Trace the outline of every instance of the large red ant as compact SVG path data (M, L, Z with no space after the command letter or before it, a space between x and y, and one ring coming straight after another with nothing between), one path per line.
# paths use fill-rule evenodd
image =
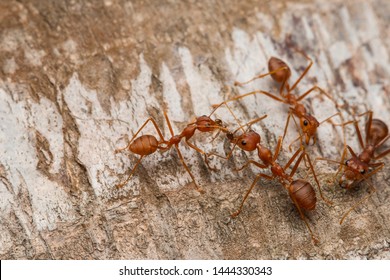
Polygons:
M385 156L390 153L390 148L377 155L374 155L377 151L390 137L389 131L387 125L382 121L378 119L373 119L373 111L368 111L357 116L360 117L368 114L368 119L365 127L366 137L364 143L357 121L350 121L340 125L344 126L347 124L353 123L357 133L359 143L362 150L360 154L357 155L349 145L345 145L344 151L340 162L324 158L318 158L315 160L325 160L331 162L340 164L340 167L335 176L336 178L343 168L344 170L339 180L339 185L347 189L350 189L360 182L367 179L382 169L384 166L384 162L371 163L371 160L377 160ZM341 225L351 211L370 197L376 191L375 187L370 184L371 192L350 208L343 216L340 221ZM343 162L348 150L352 157ZM374 168L373 170L369 171L370 168Z
M176 135L175 136L168 116L164 111L164 116L168 125L169 130L172 136L169 140L165 140L161 131L156 122L153 118L149 118L139 129L128 143L126 147L115 150L116 153L124 150L128 150L135 154L141 155L140 157L131 171L127 179L115 187L120 188L127 184L133 174L143 158L144 157L153 153L159 150L164 152L168 150L174 145L183 165L190 176L197 189L201 194L205 191L196 184L195 178L186 164L179 148L179 144L184 137L186 144L203 155L204 155L207 166L212 169L208 164L208 159L205 152L189 141L197 129L201 132L212 132L217 130L220 131L228 132L227 128L225 127L220 119L213 120L209 117L212 115L206 116L206 115L199 117L193 122L187 125L180 134ZM154 135L144 135L136 137L149 122L152 122L160 138L159 141Z
M285 137L291 116L295 116L299 118L299 124L303 133L303 135L294 140L290 145L299 140L304 136L306 145L308 145L311 139L313 139L313 144L316 144L316 132L318 127L323 123L340 114L341 113L337 113L320 122L313 116L307 112L305 107L301 102L305 97L315 90L318 90L334 102L333 98L326 93L323 89L316 85L298 97L291 93L296 87L312 66L313 62L307 55L299 51L302 55L311 62L309 64L301 75L294 84L290 87L288 81L291 76L291 71L289 67L285 62L278 58L272 57L269 60L268 66L269 72L267 73L258 75L251 79L245 82L235 82L235 85L241 86L266 76L271 75L272 79L278 83L281 83L280 92L281 98L278 97L269 92L261 90L257 90L241 95L235 97L219 104L213 105L214 107L218 107L229 102L244 98L245 97L256 94L262 94L282 103L290 105L290 110L284 131L283 139ZM286 88L286 93L282 92Z
M311 184L307 181L303 179L294 180L293 177L301 161L305 158L308 162L322 198L326 203L331 204L322 194L321 188L312 164L310 158L302 147L298 150L297 150L284 167L278 164L276 161L280 152L282 147L283 137L279 137L278 142L273 156L272 152L261 144L261 138L259 134L250 128L250 127L251 125L264 117L262 117L246 124L249 128L249 129L240 135L236 136L234 135L238 130L226 134L231 143L245 151L257 151L258 156L262 163L250 159L246 164L237 170L238 172L252 164L262 169L270 168L272 175L268 175L260 172L256 177L243 199L238 210L231 215L232 218L237 217L240 213L247 198L259 179L262 178L269 180L277 179L289 193L290 197L297 208L309 231L314 242L317 243L318 241L314 235L304 215L303 210L314 210L316 205L316 197L315 192ZM286 171L291 165L298 156L298 158L292 169L291 173L287 175Z

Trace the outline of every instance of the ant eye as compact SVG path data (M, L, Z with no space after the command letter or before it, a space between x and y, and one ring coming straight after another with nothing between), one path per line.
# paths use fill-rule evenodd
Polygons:
M361 174L365 174L366 170L363 169L361 170L360 171Z
M245 146L246 145L246 141L244 140L242 140L241 144Z
M307 126L309 124L307 120L304 120L303 122L304 126Z
M346 160L345 165L349 166L348 165L350 160Z

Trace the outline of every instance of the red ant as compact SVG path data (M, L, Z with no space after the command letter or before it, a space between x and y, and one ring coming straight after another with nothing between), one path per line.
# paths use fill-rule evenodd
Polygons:
M142 125L129 142L127 146L116 150L115 153L125 150L128 150L135 154L141 155L140 157L131 171L127 179L122 183L117 185L116 188L121 188L128 182L143 158L144 157L153 153L159 150L164 152L168 150L174 145L182 163L191 178L197 189L200 193L204 193L204 190L196 184L195 178L186 164L178 146L182 139L185 138L187 145L204 155L207 166L212 169L208 164L206 153L195 145L189 142L190 139L194 134L197 129L201 132L212 132L216 130L228 132L227 128L225 127L220 119L213 120L209 117L212 115L206 116L206 115L199 117L193 122L187 125L179 135L174 135L171 123L165 111L164 116L168 125L169 130L172 136L169 140L165 140L159 127L154 119L150 118ZM151 121L160 137L159 141L154 135L143 135L136 138L141 131L147 124L147 123Z
M314 235L304 215L303 210L314 210L316 205L316 196L312 185L307 181L303 179L292 180L302 159L306 158L309 163L310 168L312 172L322 198L326 203L330 204L332 203L325 199L322 193L321 188L310 159L302 147L296 151L287 164L283 167L276 162L282 146L283 137L279 137L274 156L269 149L261 145L261 138L259 134L250 128L251 125L264 117L248 122L249 129L240 135L238 136L234 136L238 129L236 131L226 134L231 143L240 147L242 150L251 152L257 150L258 156L262 163L250 159L246 164L237 170L238 172L252 164L262 169L271 168L272 176L262 173L258 174L243 199L238 210L231 215L232 218L237 217L240 213L247 198L259 179L264 178L268 180L272 180L276 178L284 187L289 193L290 197L297 208L309 231L314 242L317 243L318 241ZM289 175L285 172L291 165L298 156L298 158Z
M268 66L269 72L267 73L258 75L251 79L245 82L235 82L235 86L242 86L255 80L271 75L272 79L278 83L281 83L280 92L281 98L278 97L268 92L261 90L257 90L241 95L235 97L220 104L213 105L213 107L218 107L229 102L244 98L245 97L256 94L263 94L277 101L290 105L290 110L284 132L283 138L285 137L290 118L292 115L295 122L294 115L300 119L300 126L307 146L312 138L315 145L316 141L316 131L320 124L329 120L335 116L341 114L337 113L320 122L318 122L316 118L307 112L304 106L299 102L316 89L318 90L334 102L333 98L330 96L322 89L316 85L298 97L291 93L297 86L302 79L307 73L313 64L313 61L306 55L302 51L298 51L311 62L309 64L291 88L288 81L291 76L291 71L288 65L280 59L273 57L269 58ZM291 145L302 138L302 136L300 136L291 143L289 147L291 150ZM282 93L284 89L286 89L286 93ZM337 103L335 107L339 107Z
M371 160L377 160L385 156L390 153L390 148L375 156L376 151L390 138L388 127L384 122L378 119L373 119L373 111L368 111L364 113L357 116L360 117L367 114L369 115L365 128L366 136L364 143L357 121L350 121L340 125L344 126L353 122L357 133L359 143L362 150L360 154L357 155L350 146L346 145L340 162L324 158L318 158L315 160L324 160L340 164L340 167L335 176L336 178L342 168L344 170L339 180L339 185L347 189L350 189L358 183L367 179L382 169L385 165L383 162L371 163ZM370 184L369 185L372 191L354 205L345 213L339 223L342 224L345 219L351 211L370 197L376 191L375 187ZM352 157L344 162L344 159L347 153L347 149L350 153ZM369 172L369 168L374 168L373 170ZM343 184L347 181L349 182L345 185Z

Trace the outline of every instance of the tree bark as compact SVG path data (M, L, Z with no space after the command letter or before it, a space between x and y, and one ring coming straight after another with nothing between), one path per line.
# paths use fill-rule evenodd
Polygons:
M334 123L351 120L353 116L372 109L375 116L390 125L390 106L389 87L390 1L240 1L113 1L0 1L0 148L0 255L1 259L326 259L374 259L389 258L390 195L388 166L352 190L344 190L330 181L339 166L318 160L315 165L325 196L334 202L330 207L318 196L317 209L305 216L320 244L314 245L303 221L285 189L276 181L260 180L250 195L240 215L235 219L230 219L258 172L267 172L252 167L240 172L234 170L256 155L236 150L230 160L210 159L217 172L208 169L201 155L184 144L179 146L192 173L206 194L197 192L175 149L145 157L127 185L118 191L115 186L126 178L138 157L127 152L115 154L149 117L154 118L166 137L171 137L162 112L167 111L175 133L179 133L194 117L211 113L211 105L255 89L261 89L279 95L277 86L269 76L242 87L233 87L234 81L243 81L267 71L267 62L271 55L284 59L292 70L292 82L297 79L309 62L298 50L304 51L315 63L296 88L297 95L317 85L329 93L334 102L318 92L310 94L302 103L320 122L338 111L333 102L341 105L342 118L334 117ZM289 107L266 96L254 96L230 104L241 124L267 113L267 118L252 127L261 134L263 144L273 150L284 129ZM311 158L324 157L340 161L344 143L342 130L326 122L319 127L317 144L306 147ZM232 147L221 135L215 139L196 133L194 140L204 150L227 154ZM292 121L278 161L285 165L298 146L289 151L288 146L299 134ZM343 224L339 225L340 218L351 206L369 193L373 186L377 191L349 215ZM356 151L360 150L354 128L346 126L346 143ZM215 113L234 130L238 125L225 108ZM301 164L295 178L306 178L306 167ZM158 135L152 125L148 125L141 133ZM360 126L363 133L364 118L360 118ZM311 173L307 179L315 186Z

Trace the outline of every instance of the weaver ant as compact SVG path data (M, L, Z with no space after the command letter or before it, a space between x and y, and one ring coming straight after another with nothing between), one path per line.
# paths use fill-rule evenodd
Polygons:
M238 210L231 215L232 218L237 217L240 213L247 198L259 179L264 178L268 180L272 180L276 178L284 187L288 192L291 199L297 208L309 231L314 242L317 243L318 241L314 235L304 215L303 210L314 210L316 205L316 194L311 184L307 181L303 179L298 179L294 180L293 177L302 159L306 159L308 162L319 190L321 198L327 203L331 204L322 194L321 188L312 164L310 158L302 147L294 153L294 154L284 167L278 164L276 161L280 152L282 147L283 137L279 137L278 142L273 156L272 152L261 144L261 137L258 133L251 129L252 124L264 118L264 116L250 122L244 125L249 127L245 132L237 136L234 135L242 126L233 132L227 133L227 137L231 143L240 148L245 151L251 152L257 150L258 156L262 163L252 160L250 160L240 168L236 170L239 171L247 167L252 164L262 169L266 169L270 168L272 174L271 176L260 172L256 177L243 199ZM292 169L291 173L287 175L286 171L291 165L298 156L298 158ZM232 152L228 155L230 156Z
M316 132L318 127L323 123L338 115L341 116L341 114L337 113L320 122L313 116L307 112L305 107L301 102L305 97L315 90L318 90L326 96L333 102L334 102L333 98L326 93L323 89L316 85L299 96L296 96L291 93L296 87L312 66L313 62L307 55L300 51L299 52L310 62L296 82L290 87L288 81L291 76L291 71L288 65L280 59L275 57L270 57L268 64L268 73L258 75L251 79L245 82L235 82L235 86L242 86L255 80L271 75L272 79L278 83L281 83L280 92L281 97L278 97L269 92L261 90L257 90L237 96L221 103L213 105L214 107L218 107L229 102L244 98L245 97L256 94L263 94L277 101L290 105L290 109L283 137L285 137L291 116L292 116L295 122L294 115L299 118L299 124L303 134L293 141L289 146L290 150L293 143L299 140L304 136L306 145L308 145L311 139L313 139L313 144L316 144ZM286 93L282 92L286 88ZM335 107L339 107L337 103Z
M324 158L318 158L315 160L323 160L340 164L340 166L335 176L336 178L343 168L344 170L339 180L339 185L349 190L362 181L367 179L382 169L385 165L383 162L371 163L371 160L377 160L385 156L390 153L390 148L377 155L374 155L377 151L390 137L389 131L387 125L382 121L378 119L373 119L373 111L368 111L357 116L360 117L368 114L368 119L365 128L366 137L364 143L358 124L356 120L350 121L340 125L344 126L353 122L357 134L359 143L362 151L357 155L349 145L345 145L341 160L340 162ZM340 221L341 225L351 211L361 204L371 196L376 191L375 187L370 184L371 192L350 208L343 216ZM347 149L352 156L344 162L347 153ZM375 168L370 171L369 168Z
M163 113L172 137L168 140L165 140L162 133L155 120L152 118L147 119L143 125L139 129L128 143L126 147L115 150L115 153L125 150L129 150L131 152L140 156L140 157L131 171L127 179L115 187L120 188L127 184L133 174L143 158L148 155L152 154L158 150L164 152L175 146L176 150L183 165L190 176L196 188L200 193L204 193L204 190L199 186L197 184L193 175L185 162L178 145L181 141L184 138L187 145L193 149L204 155L207 166L212 169L208 164L208 160L205 152L189 141L192 136L194 135L196 130L203 132L212 132L216 130L221 131L228 132L227 128L225 127L220 119L213 120L208 116L204 115L198 118L193 122L187 125L180 134L176 135L175 136L168 116L165 112ZM136 137L149 122L152 122L160 138L159 141L154 135L144 135Z

